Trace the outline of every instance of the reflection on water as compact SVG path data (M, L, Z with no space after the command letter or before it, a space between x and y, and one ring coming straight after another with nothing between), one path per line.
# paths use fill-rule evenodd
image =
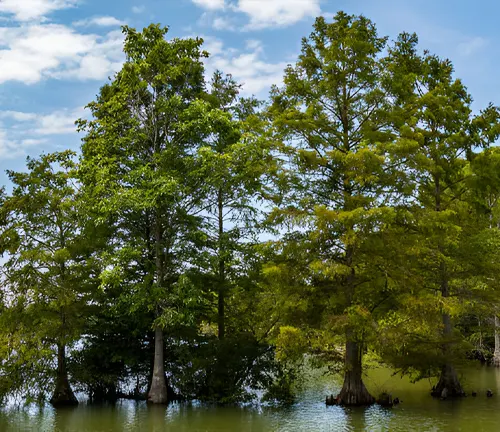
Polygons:
M245 432L276 431L290 432L317 431L500 431L500 372L492 368L478 367L464 373L463 384L468 392L477 391L479 396L456 400L441 401L430 398L429 393L432 384L428 380L413 385L406 379L391 376L390 371L385 369L371 370L366 379L367 385L374 395L387 390L404 402L391 410L374 406L367 408L357 408L325 407L324 400L326 394L337 393L342 380L315 376L309 377L307 386L294 406L282 408L258 405L238 408L206 406L195 403L173 404L167 407L149 406L143 402L123 401L114 406L88 406L83 404L75 408L59 409L32 407L24 409L5 409L0 412L0 431L9 432L13 431L102 432L134 431L155 432L165 431L192 432ZM492 399L486 398L486 389L492 389L495 395Z

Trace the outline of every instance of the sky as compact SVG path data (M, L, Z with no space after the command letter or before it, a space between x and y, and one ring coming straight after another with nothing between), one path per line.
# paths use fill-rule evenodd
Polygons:
M243 86L244 93L266 99L271 84L280 84L285 66L295 62L300 51L301 38L310 34L315 17L322 15L331 20L337 11L364 15L376 23L379 33L394 40L401 31L417 32L421 47L453 61L457 77L461 78L474 98L473 108L477 111L490 102L500 105L500 84L498 76L500 61L500 28L497 23L500 10L500 2L489 0L474 2L462 0L195 0L0 0L0 185L9 183L4 170L23 170L27 156L35 157L43 153L72 149L78 152L81 136L75 131L74 120L90 116L84 107L94 99L100 88L121 66L123 61L121 25L126 24L139 30L153 22L170 28L168 37L201 36L205 41L205 49L212 54L206 62L207 75L216 69L231 73Z

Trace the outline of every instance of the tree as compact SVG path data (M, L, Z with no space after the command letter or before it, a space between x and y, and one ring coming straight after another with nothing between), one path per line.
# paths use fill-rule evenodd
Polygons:
M245 99L239 96L240 86L229 76L225 76L217 70L212 77L208 99L215 108L230 114L233 121L224 123L214 128L214 132L200 150L203 165L206 172L204 188L205 194L206 226L211 252L214 262L210 265L216 287L218 307L217 318L219 340L224 339L226 328L226 316L225 305L232 278L232 265L237 266L238 256L247 241L256 239L259 210L258 206L259 194L264 188L262 177L266 174L266 164L270 163L269 150L262 146L256 136L256 128L260 122L255 112L261 103L253 98Z
M129 299L132 310L142 303L154 311L155 350L153 374L148 399L152 403L167 403L167 387L164 368L164 329L189 320L189 309L185 304L196 302L200 294L188 291L193 286L183 275L195 253L194 244L200 240L199 218L203 179L200 173L197 151L206 136L211 133L211 125L230 120L228 115L212 109L204 99L205 89L203 59L208 54L201 50L202 39L164 39L169 29L150 24L142 33L124 26L126 63L111 82L103 86L96 101L88 105L94 117L90 122L80 121L80 128L87 132L82 148L82 160L81 179L87 189L87 195L101 214L111 216L116 227L112 250L108 254L109 267L103 276L105 283L120 284L127 289L123 294Z
M90 403L114 402L125 395L137 399L145 399L145 393L151 380L151 361L154 355L153 332L151 328L151 323L155 318L154 313L143 305L131 311L125 295L131 292L119 284L113 285L107 284L105 289L99 290L93 298L94 307L91 314L86 317L85 329L77 347L71 351L71 355L68 367L76 391L85 392Z
M386 286L383 265L384 248L383 241L385 227L391 222L393 212L386 201L389 184L384 172L386 166L382 144L389 138L387 114L390 110L381 87L382 65L380 59L387 39L379 37L374 24L364 17L351 16L341 12L335 16L333 23L327 23L324 18L317 18L312 34L302 42L302 52L296 65L286 69L283 89L273 88L272 105L269 113L276 129L283 140L282 153L290 158L283 163L283 172L280 184L289 184L275 201L279 204L271 215L275 222L296 229L282 240L283 251L289 250L293 271L302 268L300 299L308 298L309 327L313 325L327 333L343 331L345 338L345 379L338 400L341 405L369 405L375 401L365 388L362 378L362 358L374 321L373 313Z
M405 223L407 234L413 236L414 242L410 252L411 258L408 262L414 263L413 273L421 283L422 290L414 286L419 301L427 305L429 318L433 316L432 311L438 311L441 318L439 347L441 353L436 358L439 363L440 379L434 390L434 395L440 396L445 388L448 395L460 396L464 393L459 381L454 363L462 338L454 324L454 320L463 312L464 302L470 293L466 285L475 274L463 253L477 233L467 227L471 217L466 200L468 169L468 161L474 158L473 149L480 147L486 147L495 141L498 136L498 110L491 105L476 116L472 115L471 105L472 99L462 82L453 76L453 67L450 61L442 59L425 51L422 55L417 52L417 36L403 33L389 51L386 75L389 92L393 98L395 113L393 117L397 138L389 151L399 163L405 188L402 204L409 211Z
M8 171L8 175L14 186L12 193L4 199L2 213L4 225L1 235L1 254L7 253L7 260L4 266L4 294L11 299L4 317L9 317L10 322L5 322L4 331L9 333L10 342L4 366L10 367L10 362L20 361L29 365L47 357L50 362L44 362L45 367L51 363L56 346L57 368L54 391L50 401L54 406L78 404L69 382L67 369L66 348L80 338L95 287L92 276L96 263L84 218L79 215L78 198L74 175L74 153L67 151L42 156L38 159L28 159L26 172Z
M217 70L208 85L209 90L204 97L213 109L225 114L218 121L214 118L209 135L205 136L198 153L203 177L201 210L204 242L199 246L197 259L192 261L191 280L196 282L205 296L205 307L199 310L200 330L184 337L184 347L179 347L179 353L189 359L190 367L178 372L182 378L176 380L186 393L199 399L225 403L249 399L248 383L261 386L265 373L274 366L266 338L261 336L253 321L254 316L258 314L259 305L254 301L257 290L257 280L249 281L248 271L257 274L252 267L255 263L255 250L262 211L259 207L266 188L264 180L272 160L269 149L261 138L261 129L265 124L258 110L261 103L253 98L243 98L240 94L240 86L230 77ZM194 268L199 274L194 276Z
M500 153L496 147L491 147L476 155L471 162L468 181L469 197L474 206L475 212L479 217L474 218L474 225L483 233L481 247L481 259L476 264L481 270L486 284L496 295L499 288L497 274L498 257L495 240L500 228ZM494 342L493 363L496 367L500 367L500 320L498 316L498 301L490 296L485 302L489 308L493 305Z

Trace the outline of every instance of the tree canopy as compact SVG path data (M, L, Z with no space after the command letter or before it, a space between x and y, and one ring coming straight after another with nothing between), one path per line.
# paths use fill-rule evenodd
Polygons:
M303 367L325 367L344 376L343 388L330 403L364 406L376 402L363 383L365 354L415 379L436 377L435 396L461 396L465 394L457 372L469 358L493 358L500 365L500 294L497 273L500 257L500 154L495 146L500 133L500 111L493 103L476 113L472 108L472 97L449 61L420 48L417 35L403 32L393 42L378 33L375 23L365 17L338 12L333 19L316 18L311 34L303 39L299 59L284 70L283 83L272 87L268 101L246 96L229 71L217 71L206 77L205 62L208 57L201 38L168 39L168 28L153 24L140 31L123 26L125 63L87 106L91 118L75 121L83 136L80 153L65 151L28 159L24 172L7 171L11 185L0 189L0 250L2 261L0 309L0 395L23 395L27 401L50 399L53 405L75 404L81 391L95 402L128 397L162 405L176 399L231 403L252 399L260 391L264 400L292 402Z

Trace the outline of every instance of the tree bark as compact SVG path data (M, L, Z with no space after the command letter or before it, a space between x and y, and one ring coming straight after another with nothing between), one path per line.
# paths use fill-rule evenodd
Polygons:
M218 249L219 258L218 267L219 276L218 299L218 336L219 340L224 339L225 333L225 271L224 248L223 240L224 230L223 200L222 192L219 188L218 197L218 238L219 242Z
M443 395L443 390L447 389L444 394L448 397L456 397L465 396L465 392L463 390L459 381L457 373L450 359L451 355L450 342L446 341L443 345L443 355L446 360L442 368L440 378L432 393L433 396L440 397ZM443 336L448 339L452 334L452 329L451 318L449 314L443 312L443 326L444 324ZM445 297L448 295L447 290L442 293Z
M495 331L494 336L495 334L495 342L493 360L493 365L496 367L500 367L500 320L495 313L494 319ZM490 230L493 226L493 213L492 208L493 210L494 203L490 203L489 208L490 206ZM497 228L500 228L500 220L497 224Z
M164 404L168 403L168 397L164 366L164 348L163 329L156 325L154 338L155 344L155 348L153 369L153 373L150 388L148 394L147 401L156 404ZM156 280L159 287L163 286L164 279L163 264L162 232L161 215L160 210L156 209L155 232L155 250Z
M148 394L147 401L156 404L168 404L168 399L167 386L165 377L164 364L164 351L163 330L156 326L155 333L155 348L153 372L151 384Z
M446 312L442 312L443 334L444 342L442 348L444 363L442 366L440 378L437 385L434 388L431 394L438 397L449 397L466 396L462 388L455 369L451 361L452 354L451 349L451 339L453 332L453 328L450 315ZM444 259L440 258L441 262L439 268L440 284L441 294L444 299L450 296L448 270ZM435 212L442 212L441 203L441 189L439 176L435 176L435 197L436 203ZM439 253L444 255L444 249L441 241L439 241L438 246Z
M500 367L500 320L496 314L494 318L495 326L495 348L494 352L493 361L494 366L499 367Z
M433 389L432 396L437 397L442 397L444 393L446 397L458 397L465 396L465 392L463 390L459 381L458 376L455 369L453 365L447 362L442 368L440 378L437 385Z
M345 363L346 371L345 371L343 387L337 398L338 405L352 406L372 405L375 401L374 397L369 393L364 384L362 378L362 343L352 341L348 338L346 344Z
M58 351L57 362L57 372L56 385L54 393L50 400L50 402L54 407L78 405L78 401L73 392L69 383L68 375L66 366L65 345L63 344L58 344L57 347Z

